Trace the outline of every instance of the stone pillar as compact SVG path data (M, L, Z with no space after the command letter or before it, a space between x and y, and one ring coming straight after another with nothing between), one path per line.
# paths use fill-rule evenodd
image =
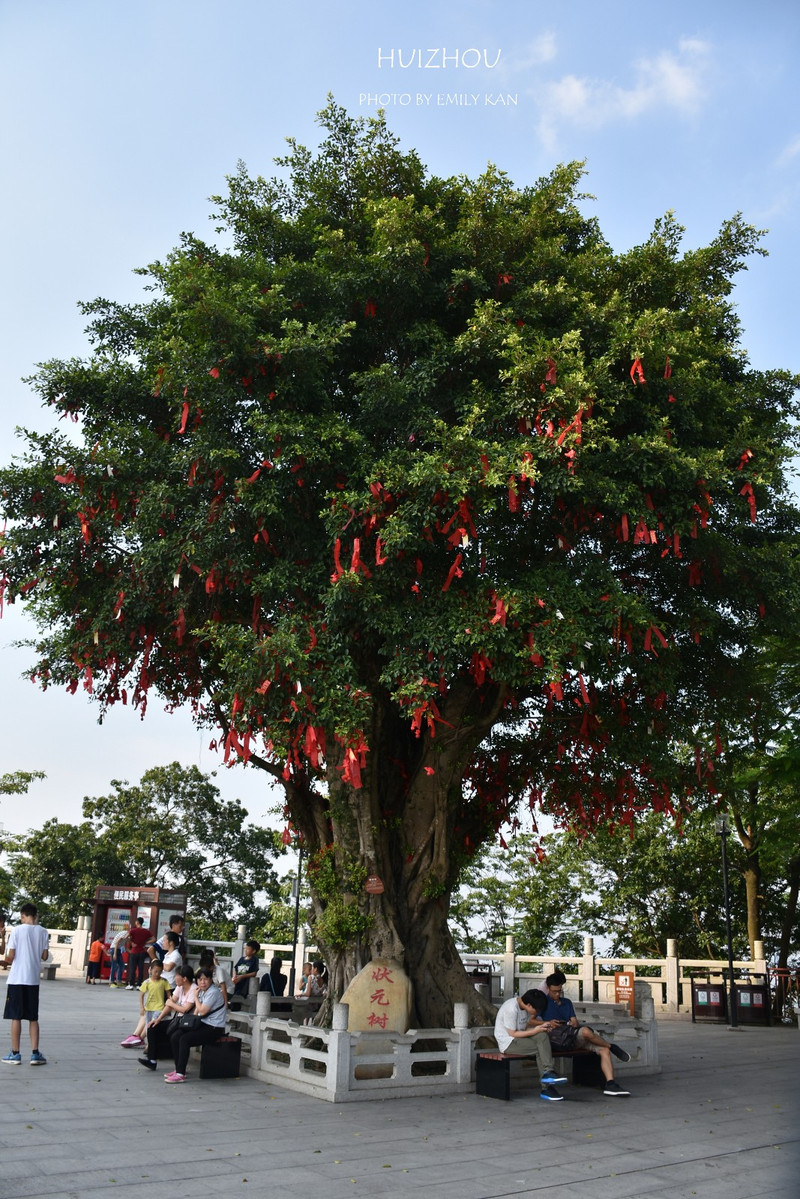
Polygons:
M457 1040L453 1048L455 1052L454 1079L455 1083L466 1083L471 1081L473 1071L472 1048L472 1038L469 1025L469 1012L468 1005L464 1003L456 1003L454 1007L453 1030Z
M584 937L583 955L580 970L580 979L582 986L582 993L581 998L584 1003L595 1001L595 965L594 942L591 936Z
M349 1014L349 1005L341 1003L333 1003L332 1026L328 1038L328 1056L326 1078L326 1088L332 1098L348 1093L351 1070L351 1035L348 1030Z
M665 1011L672 1013L680 1012L681 996L680 963L677 953L677 941L670 937L667 941L667 955L664 965L664 975L666 983L666 998Z
M247 939L247 930L245 925L239 925L237 928L237 937L232 946L232 965L233 967L238 959L244 955L244 944Z
M516 971L515 940L513 935L507 935L505 951L502 960L503 994L503 1000L507 1000L516 994L516 988L515 975Z
M261 1069L263 1038L262 1020L268 1017L271 1011L271 1001L272 997L269 992L263 991L256 994L255 1011L251 1025L251 1066L255 1069Z
M752 965L753 972L757 974L766 974L767 970L764 947L764 943L761 939L754 942L754 959Z
M306 937L305 928L301 926L298 929L298 937L294 961L295 977L295 990L299 989L302 979L302 967L304 963L306 955Z

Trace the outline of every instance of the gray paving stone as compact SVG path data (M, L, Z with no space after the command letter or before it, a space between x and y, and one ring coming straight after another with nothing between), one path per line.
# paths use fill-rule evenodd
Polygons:
M191 1082L178 1088L163 1085L167 1064L154 1075L137 1066L136 1053L118 1047L135 1022L137 996L63 979L41 987L42 1047L50 1062L45 1068L0 1067L0 1199L125 1199L146 1189L234 1189L240 1194L293 1194L300 1187L326 1198L429 1195L434 1199L495 1199L547 1195L549 1199L642 1199L795 1199L799 1169L800 1035L792 1028L729 1030L677 1020L660 1023L662 1075L630 1079L633 1097L614 1101L591 1089L564 1087L567 1103L544 1105L535 1093L522 1093L509 1104L470 1095L332 1105L250 1079Z

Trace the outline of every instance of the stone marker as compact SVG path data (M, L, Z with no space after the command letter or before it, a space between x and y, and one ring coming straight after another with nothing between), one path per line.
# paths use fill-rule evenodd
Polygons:
M349 1007L348 1030L377 1033L389 1031L404 1033L409 1029L412 1001L411 982L399 962L389 959L375 959L364 967L351 982L342 996L341 1002ZM383 1078L392 1076L392 1065L358 1065L355 1072L357 1078ZM391 1052L389 1041L370 1038L357 1046L355 1055L385 1053Z

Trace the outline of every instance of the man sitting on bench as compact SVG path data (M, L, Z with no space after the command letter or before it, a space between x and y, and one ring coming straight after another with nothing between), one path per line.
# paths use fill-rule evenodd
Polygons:
M530 989L520 997L511 998L503 1003L497 1013L494 1034L500 1051L512 1055L536 1055L541 1083L540 1098L549 1101L558 1101L564 1098L555 1088L554 1084L565 1083L567 1078L555 1075L552 1048L547 1034L556 1027L555 1023L543 1022L539 1018L547 1005L547 996L540 991Z
M553 1050L558 1053L559 1049L585 1049L596 1053L600 1058L601 1068L605 1081L603 1094L616 1097L627 1096L631 1093L615 1081L611 1055L624 1062L630 1061L630 1054L614 1043L610 1043L588 1026L579 1024L572 1002L562 994L566 976L560 971L555 971L544 980L548 1003L540 1016L540 1020L550 1025L549 1040Z

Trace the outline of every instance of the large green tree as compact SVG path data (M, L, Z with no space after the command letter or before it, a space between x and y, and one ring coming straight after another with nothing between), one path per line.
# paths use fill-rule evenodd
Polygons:
M281 848L275 832L247 822L247 813L239 801L223 799L212 779L195 768L174 763L146 771L137 785L113 779L109 795L83 799L83 821L79 826L52 820L25 835L6 838L3 847L9 852L11 877L19 897L36 896L45 919L62 927L72 927L76 918L89 910L97 886L106 883L184 888L189 892L188 917L200 935L232 936L237 922L264 922L270 901L281 895L272 860Z
M77 425L71 435L29 433L27 454L0 477L10 524L5 553L10 600L24 596L41 627L32 678L144 709L151 688L220 731L223 754L260 766L284 786L287 816L309 850L316 936L326 952L335 992L374 954L401 959L416 985L416 1020L434 1027L450 1021L453 1000L464 999L481 1015L446 926L450 893L464 861L524 799L589 826L675 803L714 780L706 753L690 769L677 763L672 741L692 733L722 658L734 657L759 624L777 629L786 618L787 565L798 522L784 495L783 467L792 445L793 379L749 369L728 293L759 235L734 217L707 248L681 253L681 228L668 215L643 246L616 255L582 208L577 164L521 189L491 167L478 179L440 179L400 149L381 118L354 121L332 103L320 118L326 134L317 152L291 142L279 179L250 178L242 168L215 206L220 245L191 236L145 272L152 295L129 307L101 299L87 306L95 351L87 361L48 362L33 380L45 403Z

